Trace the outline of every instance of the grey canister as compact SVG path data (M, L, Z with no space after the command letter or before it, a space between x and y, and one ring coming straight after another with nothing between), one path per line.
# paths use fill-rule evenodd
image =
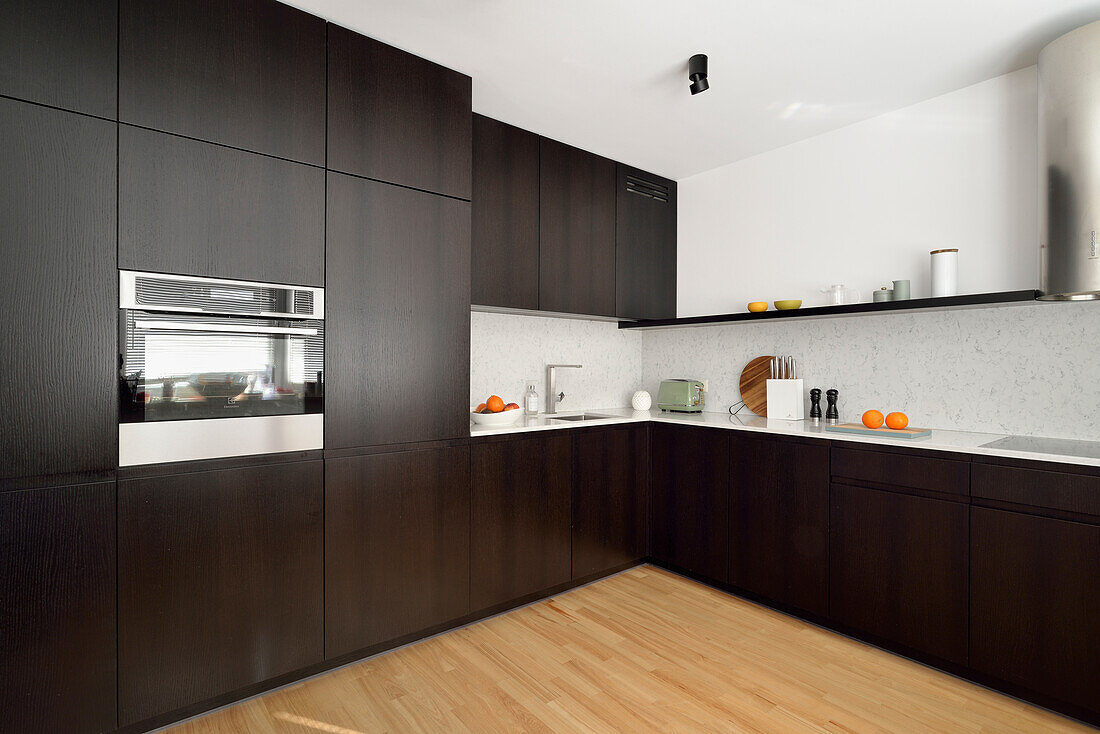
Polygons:
M892 300L892 292L884 287L873 292L873 302L884 302Z
M910 299L910 280L907 279L903 280L893 280L893 295L892 300L898 301Z

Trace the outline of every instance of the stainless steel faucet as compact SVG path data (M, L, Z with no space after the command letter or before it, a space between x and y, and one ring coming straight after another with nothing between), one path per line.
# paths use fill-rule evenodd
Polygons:
M556 380L555 369L560 368L581 368L583 365L575 364L551 364L546 367L547 402L546 407L546 414L556 414L556 405L565 398L564 392L558 393L556 387Z

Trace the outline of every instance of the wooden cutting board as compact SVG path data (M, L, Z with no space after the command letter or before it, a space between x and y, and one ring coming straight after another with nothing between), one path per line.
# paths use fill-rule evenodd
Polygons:
M745 366L740 376L739 385L741 397L746 407L758 416L767 417L767 388L766 383L770 376L770 363L774 356L757 356Z
M875 429L868 428L861 423L844 423L846 424L828 425L824 426L826 431L890 438L912 439L931 436L931 429L926 429L910 427L898 430L882 427Z

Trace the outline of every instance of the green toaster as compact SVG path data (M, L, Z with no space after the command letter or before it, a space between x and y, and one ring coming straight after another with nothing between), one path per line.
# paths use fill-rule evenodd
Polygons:
M657 398L657 407L663 411L686 412L702 412L704 407L704 387L702 382L697 380L680 378L676 379L663 380L660 385Z

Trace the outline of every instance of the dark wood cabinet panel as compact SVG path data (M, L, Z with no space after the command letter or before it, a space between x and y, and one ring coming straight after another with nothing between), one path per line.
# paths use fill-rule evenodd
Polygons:
M539 137L535 134L475 113L473 123L472 268L471 277L471 300L473 304L533 310L539 309Z
M115 119L117 111L117 34L118 13L117 0L51 0L47 2L26 1L4 3L3 21L0 25L0 94L69 110Z
M103 731L115 729L116 636L115 561L115 485L111 482L0 493L0 600L0 681L1 730L10 732Z
M676 182L619 163L617 167L616 240L616 311L619 318L640 319L664 319L676 317L677 258L676 246L677 228L677 191Z
M658 424L651 426L650 546L652 555L659 560L717 581L726 582L728 577L729 533L729 436L725 430Z
M328 33L328 164L329 169L465 199L471 197L472 118L470 77L330 23Z
M121 125L119 137L119 266L125 269L303 285L324 285L325 174L322 169L143 129Z
M470 489L470 449L466 446L325 460L325 619L326 657L330 659L461 617L469 611Z
M959 460L919 454L911 452L876 449L859 449L833 446L831 458L831 472L833 477L843 480L852 480L903 489L912 489L948 495L970 496L970 463L966 460Z
M4 314L0 330L0 479L69 473L112 471L117 464L117 404L116 371L117 275L115 265L116 217L116 124L8 99L0 99L0 167L4 172L0 208L4 234L0 241L0 309Z
M575 579L616 568L646 556L648 552L648 497L649 463L647 426L629 426L575 434L573 448L574 465L572 495L572 575Z
M470 203L330 172L328 196L325 444L330 449L456 438L469 435L469 331Z
M602 316L616 316L615 196L616 164L610 160L547 138L540 138L540 197L539 308L544 311Z
M322 535L323 461L307 461L121 480L118 489L119 725L129 725L323 661Z
M729 583L769 599L822 616L828 615L829 449L825 444L806 444L774 438L732 435L730 454L730 562Z
M1005 682L1015 684L1062 702L1089 710L1100 718L1100 605L1100 527L991 509L975 507L971 509L971 616L970 623L971 667Z
M1025 507L1071 513L1085 517L1100 517L1100 475L1088 472L1051 471L1042 469L974 463L972 467L972 494L974 498L1008 503Z
M119 117L123 122L322 166L325 162L325 127L326 21L274 0L157 0L121 0L119 52Z
M571 576L570 491L572 468L571 437L564 431L550 436L479 442L472 444L471 551L471 609L476 611L523 597L569 581Z
M831 488L830 546L830 616L844 625L961 666L967 664L968 588L968 508L966 504L832 483Z

